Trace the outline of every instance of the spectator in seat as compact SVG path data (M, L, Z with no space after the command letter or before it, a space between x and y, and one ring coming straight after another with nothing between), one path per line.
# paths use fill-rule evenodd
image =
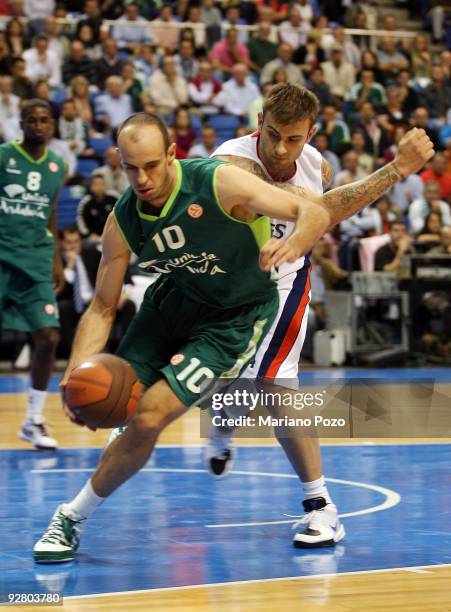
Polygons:
M350 143L350 134L349 129L346 123L337 117L337 112L335 106L329 105L324 107L320 117L320 131L324 133L328 136L330 149L335 153L339 155L342 153L344 146Z
M425 183L424 197L413 201L410 206L408 212L409 224L411 231L415 234L419 233L422 229L425 221L430 212L435 212L439 213L444 224L451 225L451 214L449 204L440 198L440 185L433 181Z
M117 19L122 22L128 22L131 24L123 23L114 26L112 36L117 42L119 47L126 49L132 53L136 52L142 44L149 44L153 42L149 26L147 20L140 16L139 11L139 5L133 1L125 5L125 13ZM142 27L135 24L142 23Z
M286 71L288 82L294 84L303 85L305 82L302 72L298 66L292 62L293 54L293 49L289 44L282 42L277 49L277 58L265 65L261 73L260 80L260 84L263 85L268 82L271 82L274 72L278 68L282 68Z
M366 148L367 152L375 156L378 163L383 163L383 153L388 146L390 141L386 132L379 124L376 118L376 114L373 106L369 101L362 104L361 111L353 117L351 124L353 130L360 129L365 133Z
M392 208L390 198L386 195L384 195L371 205L371 209L373 214L375 223L374 228L376 234L379 235L389 233L390 229L390 224L398 218L397 213Z
M361 179L368 175L368 173L359 167L359 156L357 152L352 149L343 155L343 170L337 173L334 179L334 187L339 187Z
M68 52L69 48L69 39L64 35L62 26L52 14L44 19L43 24L43 32L48 38L48 49L52 51L57 55L60 66L62 66L64 59Z
M243 63L247 65L249 62L249 51L247 47L238 41L238 30L231 28L226 33L225 37L213 45L209 58L213 66L214 70L221 71L226 75L231 74L233 67L236 63Z
M219 109L214 103L215 96L221 91L222 87L221 83L212 77L212 66L210 62L204 60L199 63L199 71L195 78L188 84L188 90L190 102L202 115L209 115L218 113Z
M62 72L64 85L69 85L73 78L77 76L84 76L90 84L95 84L97 77L95 64L86 54L84 44L79 40L74 40L70 46L70 53L68 57L64 62Z
M379 61L377 56L375 52L369 49L365 49L362 51L361 62L361 72L364 70L371 70L374 74L375 81L383 85L384 80L384 76L382 71L379 66Z
M427 216L425 220L422 228L416 237L417 242L426 243L431 246L437 246L440 241L440 233L443 226L442 221L441 212L431 211Z
M416 127L425 130L432 142L436 151L442 148L439 141L439 133L437 129L429 126L429 114L428 109L424 106L419 106L412 112L410 120L412 127Z
M105 178L102 174L96 173L91 178L89 184L88 193L80 202L77 209L77 224L78 230L83 238L89 238L92 240L99 240L102 235L105 224L108 216L112 210L120 194L115 191L107 191Z
M412 46L410 50L410 55L412 67L412 75L414 79L420 79L429 78L431 69L432 59L432 55L429 46L428 39L423 35L417 34L414 39Z
M102 47L103 51L103 56L95 62L96 83L102 91L105 87L106 80L111 76L119 76L122 70L123 62L118 53L118 49L116 41L111 38L107 38L103 43Z
M151 21L151 31L154 43L157 47L167 53L172 53L177 49L179 41L179 32L177 27L170 27L170 24L176 22L173 13L172 7L167 4L163 4L160 9L159 17Z
M147 98L147 96L144 92L141 81L136 76L134 63L130 61L126 61L123 65L121 73L121 76L123 80L123 85L124 93L130 95L133 112L139 112L143 110L143 105Z
M187 154L189 150L196 140L196 132L192 129L191 120L188 110L185 108L181 107L177 109L174 117L174 121L172 126L175 132L176 140L176 144Z
M400 91L402 108L403 113L410 115L420 104L419 96L417 92L410 83L411 78L411 74L409 70L405 69L400 71L397 79L396 84Z
M446 171L446 159L443 153L436 153L431 162L430 167L420 173L420 176L424 183L433 182L439 183L440 188L440 197L445 200L449 199L451 195L451 174Z
M86 127L81 118L77 115L77 111L73 100L69 98L64 101L61 108L61 115L58 121L58 130L61 139L67 142L71 150L78 156L83 154L88 155L93 153L92 149L88 148Z
M180 44L178 53L174 57L177 68L177 72L187 81L189 81L195 77L198 72L198 62L195 57L195 51L194 44L188 40L183 40Z
M236 26L241 25L246 25L246 21L241 16L240 7L236 5L231 5L226 10L226 14L225 18L222 22L222 36L226 36L227 30L231 28L236 29ZM237 30L237 39L240 44L245 45L248 41L249 36L247 30Z
M26 65L25 60L21 57L16 56L11 59L10 68L11 74L13 81L13 93L20 98L29 99L33 97L33 83L26 75Z
M89 96L89 82L84 76L75 76L70 83L70 94L76 108L77 114L87 127L88 131L92 130L94 122L94 114L92 105Z
M219 106L223 106L225 112L243 118L247 118L249 114L249 109L252 102L260 96L260 90L250 78L248 75L248 70L246 65L238 62L233 68L233 77L224 84L222 90L215 98L215 103Z
M313 145L321 154L324 159L332 166L334 175L341 171L341 164L338 156L334 152L329 149L329 139L328 135L324 132L317 132L313 140Z
M7 131L8 123L13 122L17 127L20 123L20 98L13 93L13 80L11 76L7 75L0 75L0 135L7 141Z
M166 56L162 58L161 69L155 71L149 80L148 85L148 90L151 100L156 107L159 114L166 116L172 114L179 106L188 104L188 89L186 80L181 76L177 74L177 70L175 60L173 56Z
M396 184L389 190L388 194L396 211L402 214L406 214L410 205L414 200L423 199L424 195L424 184L420 177L414 173L404 178Z
M116 147L112 146L107 149L105 156L106 164L98 168L93 173L93 175L101 175L104 177L107 191L113 191L121 195L128 188L129 184L125 173L121 165L119 156Z
M157 59L152 46L150 45L141 45L138 55L134 59L134 63L136 71L137 77L140 78L143 83L146 83L155 71L157 68Z
M324 51L319 44L316 38L311 35L308 35L306 45L296 49L293 55L293 62L299 65L305 78L312 79L312 73L317 69L321 69L320 66L326 59ZM322 72L322 82L324 82L324 73Z
M77 324L81 316L92 300L97 272L101 257L101 250L98 242L92 241L82 243L81 236L76 227L66 227L61 231L60 236L61 253L64 265L64 271L66 282L65 290L58 297L58 302L61 325L61 349L66 356L70 353ZM114 333L116 343L125 331L134 315L136 310L134 303L128 298L127 292L128 284L132 281L129 274L119 299L118 312L116 316L115 325L120 329L113 330L109 345L112 350L111 340Z
M188 152L188 158L210 157L217 147L217 136L216 131L213 126L207 124L202 127L201 132L201 142L193 145Z
M102 48L101 44L96 42L94 31L92 27L88 23L84 23L78 30L78 34L76 39L83 43L85 50L86 55L91 61L95 61L99 60L102 56Z
M361 65L361 52L358 46L353 42L351 38L346 35L344 27L340 26L336 26L332 31L335 44L340 45L343 50L343 55L344 61L352 65L356 71L360 69Z
M58 57L55 52L48 49L48 37L43 34L39 34L35 39L33 47L24 51L23 56L26 63L26 75L34 84L40 79L47 79L51 87L57 87L61 85L61 66Z
M324 81L324 74L322 69L319 65L318 67L312 69L310 76L310 80L308 83L308 89L317 96L320 102L321 107L333 105L333 98L328 85Z
M19 18L12 18L7 22L5 30L5 39L8 51L11 56L21 56L24 51L30 46L24 24Z
M409 62L405 55L398 50L396 44L396 37L382 37L380 43L380 48L377 54L379 65L383 73L384 81L385 82L392 80L396 80L400 70L407 69L409 68Z
M260 73L266 64L273 60L277 57L277 45L270 40L271 28L271 23L263 21L259 23L257 32L255 37L251 38L247 43L250 58L249 65L250 69L256 73Z
M360 75L360 81L353 85L347 97L352 104L353 109L356 111L360 111L364 102L370 102L380 113L387 103L387 98L385 89L381 84L376 82L373 70L364 69Z
M414 252L413 243L413 239L408 235L406 225L403 221L397 220L391 223L390 228L390 242L384 245L377 250L375 256L375 271L393 272L398 273L401 267L403 256Z
M403 111L402 104L401 93L398 87L394 86L389 86L387 89L387 103L386 107L381 114L378 115L378 120L379 124L386 132L389 139L393 139L395 127L400 124L408 124L410 118Z
M308 32L311 30L311 26L309 22L303 20L299 9L297 5L292 5L288 14L288 20L282 22L279 27L279 36L281 41L289 44L293 49L297 49L306 45Z
M431 69L431 82L423 91L424 104L427 108L429 112L430 118L436 120L437 125L442 125L445 123L448 110L451 106L451 88L446 82L445 71L441 65L433 65Z
M77 24L76 32L76 36L78 39L81 28L85 25L87 25L92 29L94 36L94 43L98 45L101 41L101 37L102 23L103 19L98 0L85 0L84 5L84 11L80 19Z
M434 247L428 251L429 254L444 255L451 255L451 226L447 225L442 225L440 232L440 245Z
M362 130L355 130L351 136L351 141L353 148L352 150L357 154L358 164L358 168L363 171L367 175L374 171L375 161L374 156L373 156L366 152L365 147L366 142L365 140L365 136Z
M130 94L124 93L124 82L121 76L111 76L107 78L105 93L98 96L95 100L95 113L96 119L103 129L116 128L133 112Z
M342 101L346 95L351 89L355 83L355 72L354 67L343 59L343 50L342 46L335 43L332 47L331 52L331 59L321 64L324 74L324 79L331 91L332 95L336 98L338 102Z

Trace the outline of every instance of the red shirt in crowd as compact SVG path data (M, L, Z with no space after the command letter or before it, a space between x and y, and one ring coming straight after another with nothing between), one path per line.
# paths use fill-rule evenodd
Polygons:
M436 182L440 184L441 192L441 198L447 199L451 194L451 173L445 172L441 175L437 175L432 168L430 168L419 174L424 183L431 182Z

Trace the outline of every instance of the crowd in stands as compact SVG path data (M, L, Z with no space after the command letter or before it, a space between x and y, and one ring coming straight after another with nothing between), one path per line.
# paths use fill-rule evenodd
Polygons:
M158 113L166 122L180 158L207 156L225 139L254 132L263 101L273 84L287 81L306 86L317 95L322 105L312 143L335 170L332 187L345 185L369 174L394 158L398 141L411 126L424 127L438 151L429 166L421 174L407 177L373 205L345 222L314 251L314 261L323 272L322 285L325 289L346 285L349 272L360 269L359 240L387 234L387 241L372 263L378 270L397 271L404 253L428 251L451 254L451 45L448 20L451 10L441 0L412 1L408 8L412 16L418 15L431 31L410 37L349 35L344 28L380 29L388 33L399 30L396 14L380 15L371 2L316 0L260 0L241 2L234 0L183 0L163 3L152 0L94 0L58 2L54 0L2 0L0 8L0 102L0 138L6 141L21 137L19 114L22 101L35 96L50 102L57 129L50 145L67 160L68 180L60 204L60 227L77 224L69 230L88 240L95 240L101 233L107 214L128 184L114 148L114 130L130 113L143 110Z

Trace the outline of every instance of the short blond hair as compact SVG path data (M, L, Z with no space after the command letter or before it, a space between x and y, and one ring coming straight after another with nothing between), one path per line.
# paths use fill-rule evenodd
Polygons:
M313 126L317 118L320 106L318 98L306 88L301 86L288 83L281 83L274 86L270 91L263 104L263 114L269 111L276 122L285 125L308 118Z

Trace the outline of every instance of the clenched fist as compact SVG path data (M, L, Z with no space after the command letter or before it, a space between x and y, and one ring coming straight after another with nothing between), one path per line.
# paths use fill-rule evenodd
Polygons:
M396 165L404 178L418 171L434 156L434 150L432 142L423 129L418 128L414 128L406 133L399 143L395 160Z

